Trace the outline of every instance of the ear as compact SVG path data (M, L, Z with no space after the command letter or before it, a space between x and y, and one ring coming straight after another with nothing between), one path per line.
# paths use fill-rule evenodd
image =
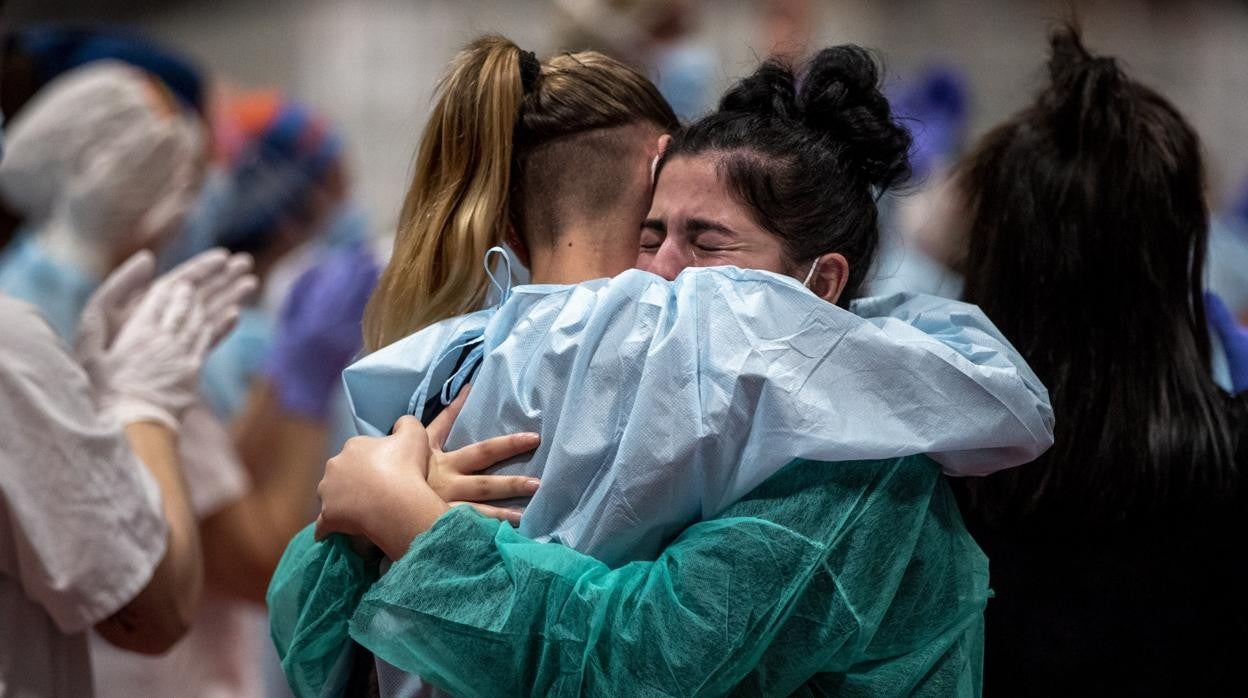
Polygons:
M661 157L666 151L672 141L672 136L669 134L662 134L658 140L658 144L657 155Z
M838 253L828 253L818 258L816 270L810 284L812 290L816 295L833 304L837 303L848 281L849 265L844 256Z
M669 134L662 134L657 141L657 147L652 151L653 153L650 163L650 180L652 188L656 182L657 170L659 162L673 139Z
M527 268L531 268L529 252L525 243L516 230L511 222L507 222L504 237L505 243L513 252L521 263Z

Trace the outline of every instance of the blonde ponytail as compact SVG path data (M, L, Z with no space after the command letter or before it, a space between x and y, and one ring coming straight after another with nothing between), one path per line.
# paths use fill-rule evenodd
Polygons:
M439 84L440 95L423 134L409 191L403 204L393 254L366 308L363 325L365 349L373 351L433 323L478 309L484 303L489 283L481 264L489 248L504 243L515 129L524 92L520 72L520 48L504 38L492 36L478 39L458 54L447 77Z

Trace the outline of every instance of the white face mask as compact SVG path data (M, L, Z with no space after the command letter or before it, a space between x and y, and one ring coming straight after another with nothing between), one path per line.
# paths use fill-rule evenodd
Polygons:
M810 285L810 283L814 276L819 264L821 257L817 257L812 263L810 269L803 282L803 286L806 287L814 292Z

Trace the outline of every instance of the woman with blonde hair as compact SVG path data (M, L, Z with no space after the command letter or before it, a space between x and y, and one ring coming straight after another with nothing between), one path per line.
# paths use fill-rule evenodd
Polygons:
M373 352L434 323L475 311L486 304L491 281L480 265L490 249L507 244L529 269L533 283L565 283L616 275L632 266L651 191L650 164L659 153L660 137L680 126L675 115L651 82L625 64L597 52L560 53L542 62L503 37L487 36L474 41L456 56L444 80L418 149L413 178L401 213L393 254L368 305L363 322L365 351ZM348 552L331 541L316 543L301 537L287 550L287 573L275 579L269 594L271 625L288 679L299 694L318 694L329 688L346 686L351 672L346 622L363 588L348 590L329 584L303 586L303 571L322 570L332 574ZM472 478L487 489L468 494L461 480L443 493L450 499L486 500L532 495L532 477ZM335 595L314 636L300 634L307 613L322 614L317 592ZM480 512L515 522L517 511L477 504ZM423 415L431 419L442 407L432 400Z
M479 266L490 248L507 243L517 252L537 283L559 283L568 272L567 248L572 248L578 263L609 276L631 267L636 255L635 239L650 196L645 151L658 155L658 138L680 126L675 115L650 81L625 64L596 52L561 53L542 63L503 37L488 36L471 43L452 63L418 150L413 179L402 209L393 255L368 306L364 322L366 350L374 351L437 321L475 311L485 304L489 282ZM607 263L597 262L614 246L628 251ZM620 221L620 234L603 228ZM620 159L636 154L635 162Z

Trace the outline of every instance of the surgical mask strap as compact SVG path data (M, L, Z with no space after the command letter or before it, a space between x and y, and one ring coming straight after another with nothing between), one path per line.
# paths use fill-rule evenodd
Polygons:
M461 388L466 377L480 360L483 355L484 336L482 335L458 344L443 351L431 365L409 402L407 413L419 417L428 399L433 377L444 362L457 356L466 348L473 347L459 368L445 381L440 394L444 404L449 404L447 397L449 387L457 383ZM452 397L458 393L457 389L451 393Z
M502 247L496 246L491 248L486 252L483 263L487 275L492 285L498 292L498 299L495 305L501 305L509 299L511 292L513 275L510 258ZM506 270L505 282L500 282L495 272L491 267L491 258L494 254L500 256L503 261L502 265Z
M429 396L432 376L444 361L456 357L465 349L472 347L458 368L442 385L439 396L443 405L448 405L460 391L481 361L484 354L484 334L472 339L458 344L446 350L438 357L413 396L409 404L409 414L416 414L415 410L422 409ZM503 248L496 246L487 251L483 260L484 269L498 295L495 305L501 305L507 301L511 294L512 269L510 259ZM496 255L501 256L506 275L502 281L491 267L491 258Z
M811 266L810 269L803 282L803 286L809 288L810 281L813 279L815 272L818 267L820 261L820 257L816 257Z
M449 359L457 357L464 349L472 347L460 365L442 385L439 396L443 405L448 405L460 391L482 360L484 355L484 334L460 343L442 352L431 366L409 402L408 414L419 416L429 396L433 376L437 373L437 368ZM502 247L495 246L487 251L483 260L485 271L498 295L498 299L495 305L502 305L510 298L512 287L512 270L510 258ZM506 275L502 281L491 267L491 258L495 255L501 256Z
M449 405L460 392L464 385L475 372L476 368L483 358L484 351L483 336L477 340L475 345L456 372L444 383L441 393L441 401L444 406Z

